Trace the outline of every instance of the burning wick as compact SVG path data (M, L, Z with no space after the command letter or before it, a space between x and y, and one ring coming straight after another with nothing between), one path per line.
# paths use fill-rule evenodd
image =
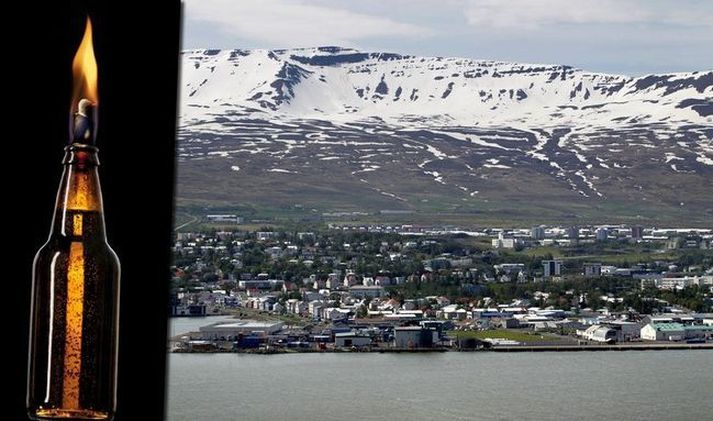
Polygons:
M90 100L82 98L78 104L78 109L74 116L73 142L89 143L93 140L94 126L93 112L95 108L93 103Z
M91 21L87 18L84 35L75 55L72 65L73 77L73 90L70 115L70 143L77 143L93 145L95 142L98 123L98 105L99 101L98 90L98 70L93 48L92 28Z

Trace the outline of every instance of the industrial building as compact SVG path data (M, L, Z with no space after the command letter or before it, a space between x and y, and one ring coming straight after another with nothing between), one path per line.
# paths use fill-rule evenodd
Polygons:
M397 348L429 348L433 346L433 338L435 329L431 329L418 326L407 326L405 327L398 327L394 328L394 346Z
M339 348L340 347L363 347L371 345L372 341L371 337L367 335L361 334L354 332L344 332L335 334L335 347Z
M200 327L200 335L202 339L213 339L223 337L227 338L253 334L268 335L276 333L282 330L284 322L280 321L272 321L262 322L251 320L236 320L227 322L220 322Z

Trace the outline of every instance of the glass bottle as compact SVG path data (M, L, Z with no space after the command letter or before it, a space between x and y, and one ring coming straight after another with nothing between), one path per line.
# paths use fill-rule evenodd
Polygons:
M58 192L53 222L48 241L38 251L34 259L27 405L30 418L41 420L67 419L88 420L108 420L113 418L116 404L116 390L120 264L118 258L107 242L100 185L98 174L98 149L90 145L74 143L65 148L64 171Z

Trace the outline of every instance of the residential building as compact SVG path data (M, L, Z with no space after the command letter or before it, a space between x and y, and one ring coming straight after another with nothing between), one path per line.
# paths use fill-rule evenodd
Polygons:
M680 290L695 285L701 286L706 285L713 285L713 276L685 276L683 277L671 277L653 278L641 279L641 288L643 289L648 286L652 286L664 290Z
M567 229L567 237L571 240L575 240L579 239L579 228L577 227L571 227Z
M349 292L353 297L358 298L364 298L369 297L373 298L380 297L384 294L384 288L380 286L375 286L359 285L355 285L349 288Z
M602 264L600 263L586 263L583 265L584 271L584 276L588 278L599 277L601 276L602 272Z
M643 239L643 227L639 226L632 226L631 229L631 238L635 240L639 240Z
M597 241L605 241L607 240L609 236L609 232L608 228L604 227L599 227L595 232L595 237Z
M494 248L513 249L517 247L520 243L519 239L513 238L505 238L502 232L499 234L497 239L492 239L492 247Z
M258 280L242 280L238 281L238 287L245 290L258 289L269 290L282 288L284 284L284 280L268 279L260 279Z
M536 226L531 228L531 230L530 237L535 240L541 240L545 238L545 227L543 226Z
M544 270L544 277L552 277L561 275L561 260L543 260L542 263Z

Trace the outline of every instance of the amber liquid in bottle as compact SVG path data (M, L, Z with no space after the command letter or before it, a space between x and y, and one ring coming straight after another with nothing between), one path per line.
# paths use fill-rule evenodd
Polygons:
M52 228L47 242L37 253L34 261L27 405L30 418L40 420L70 419L79 420L108 420L113 418L116 402L116 387L120 264L116 255L107 243L98 170L97 147L75 143L65 149L64 171L58 193Z

